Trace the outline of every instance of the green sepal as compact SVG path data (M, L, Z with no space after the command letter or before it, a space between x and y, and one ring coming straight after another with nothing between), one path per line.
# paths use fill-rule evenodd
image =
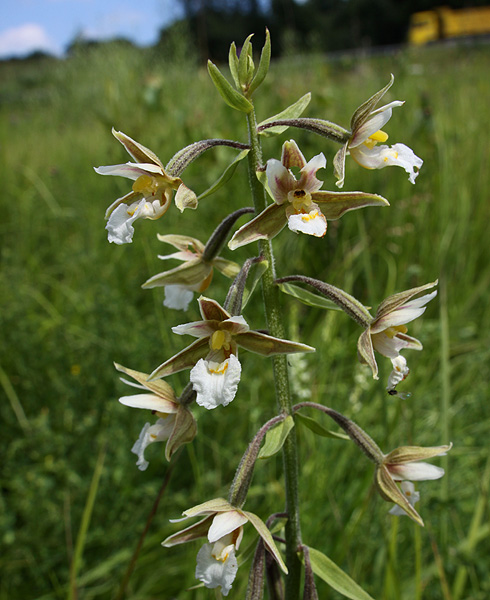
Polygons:
M262 50L258 68L246 94L250 96L261 84L264 80L268 72L270 64L271 54L271 43L269 30L266 27L266 36L265 43Z
M257 331L249 331L236 334L235 339L237 345L244 348L249 351L265 356L272 356L278 354L298 353L309 352L316 352L315 348L295 341L277 338Z
M332 431L327 429L322 425L315 420L310 417L308 417L297 412L295 415L296 420L317 435L324 437L346 440L350 439L348 435Z
M157 379L194 367L198 360L206 357L209 351L209 341L207 337L205 338L199 339L189 346L163 363L152 372L149 377L148 384L153 382L153 380Z
M356 110L353 115L351 121L351 130L354 132L364 123L382 98L394 83L394 77L392 73L390 82L384 87L376 93L360 106Z
M307 93L294 103L279 113L259 123L258 128L273 121L287 119L292 119L300 116L304 111L310 102L311 98L311 93ZM265 137L269 137L283 133L288 129L288 126L275 126L277 127L272 127L259 132L259 134Z
M232 251L237 248L262 239L271 239L280 233L287 223L286 211L284 205L271 204L253 219L237 230L227 245Z
M228 501L222 498L214 498L214 499L207 501L184 511L183 514L188 517L201 516L199 515L207 514L211 515L212 514L226 512L236 511L237 509L231 505Z
M197 259L186 262L173 269L157 274L148 279L142 286L143 289L148 289L170 285L193 286L198 285L210 275L212 271L212 265L203 262L199 257Z
M329 585L335 590L344 596L353 600L374 600L369 594L360 587L357 583L329 558L321 552L308 546L311 566L314 573ZM303 553L299 551L298 555L300 560L304 561Z
M250 41L254 34L250 34L243 43L238 61L238 76L240 88L243 92L246 92L252 79L254 71L253 54L252 45Z
M173 389L170 385L163 381L148 381L149 375L144 373L127 368L117 363L114 363L115 368L119 371L131 377L141 385L153 392L165 400L173 402L177 402L177 399Z
M384 500L397 504L400 508L404 510L409 517L421 526L424 526L424 522L416 510L410 503L392 478L387 468L383 465L376 469L375 479L376 485L380 494Z
M267 431L264 444L261 449L258 456L259 459L264 459L269 458L281 450L291 430L295 424L292 416L288 416L286 419L274 427Z
M239 89L240 87L240 83L238 73L238 57L235 42L233 42L230 46L228 61L229 61L229 66L231 74L235 83L236 88Z
M208 72L215 86L225 102L231 107L237 110L249 114L253 109L252 104L241 94L235 90L214 64L210 61L208 61Z
M343 310L332 301L322 296L311 292L291 283L281 283L277 285L282 292L295 298L305 305L330 310L342 311Z
M240 271L240 266L236 263L232 261L225 259L221 257L216 257L213 261L213 266L225 276L229 278L233 278L237 276Z
M161 544L163 547L170 547L192 541L204 537L206 537L214 515L211 514L200 521L166 538Z
M256 515L247 511L241 511L246 516L251 524L252 524L259 534L268 550L272 555L284 573L288 575L288 570L276 546L271 533L263 521Z
M151 150L140 144L125 134L112 128L112 134L125 148L128 153L135 159L137 163L152 163L158 165L163 169L163 165L158 157Z
M439 280L433 282L392 295L382 301L378 307L373 324L373 329L376 321L386 315L392 312L410 300L414 296L422 292L437 286Z
M313 201L319 204L324 217L328 220L336 220L341 218L346 212L359 209L370 206L389 206L389 202L385 198L380 195L357 191L349 192L343 192L321 191L321 190L311 194Z
M240 152L231 163L227 166L225 170L219 178L206 190L198 196L197 200L199 201L204 198L214 193L226 184L232 177L237 167L239 162L245 158L248 154L250 150L246 149Z
M168 462L174 453L183 445L190 442L195 438L197 431L197 424L192 414L185 406L179 405L173 429L170 435L165 448L165 456Z
M397 448L386 455L384 462L391 465L400 465L412 462L415 462L435 457L444 455L451 450L452 444L447 445L432 447L404 446Z

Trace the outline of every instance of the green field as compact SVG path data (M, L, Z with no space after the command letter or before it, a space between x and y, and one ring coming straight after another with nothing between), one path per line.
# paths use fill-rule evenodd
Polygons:
M104 213L109 203L129 190L126 179L97 176L91 167L126 162L127 156L111 134L112 125L154 150L165 162L180 148L202 138L217 137L246 141L244 117L222 103L205 70L182 58L174 62L145 51L107 46L59 62L45 61L0 64L0 171L2 186L0 297L0 381L2 430L0 600L121 598L119 588L168 466L160 444L148 448L149 470L140 473L130 449L148 415L120 405L116 398L128 393L112 366L113 361L148 373L190 341L172 334L169 327L200 318L194 302L188 314L162 308L163 289L141 290L141 283L164 268L156 255L168 253L156 233L184 233L204 240L228 212L251 203L244 163L229 185L182 215L173 206L162 220L137 222L133 244L119 247L106 241ZM308 308L285 295L289 336L318 348L292 371L295 395L333 407L362 425L386 452L398 446L455 444L450 454L437 462L448 470L443 480L420 483L423 530L406 518L393 518L372 485L373 470L354 444L299 431L303 541L327 554L377 600L487 600L490 596L489 448L490 312L490 254L487 228L490 221L490 111L489 46L434 48L379 57L352 57L329 62L322 57L289 58L274 64L255 100L259 121L279 111L310 90L313 97L305 115L327 118L347 127L354 109L396 75L387 100L407 100L388 124L390 142L404 142L426 161L414 187L401 169L366 171L349 161L345 189L377 192L390 200L390 209L366 208L332 223L321 241L283 231L275 241L279 276L301 272L347 290L368 306L375 306L389 294L439 279L439 294L409 331L424 343L423 353L406 352L412 372L404 387L413 393L409 401L387 396L383 386L391 365L380 358L381 380L376 383L355 358L359 327L343 313ZM187 508L216 496L225 496L245 447L260 425L275 414L271 369L257 356L243 352L243 375L236 400L228 408L210 412L196 407L199 435L179 456L124 597L135 600L216 598L215 592L202 588L192 591L197 543L166 550L159 543L177 528L167 522ZM280 457L259 461L246 507L265 519L284 508ZM323 151L328 159L324 189L335 189L331 167L336 145L312 134L293 130L264 142L265 156L279 158L282 142L294 135L307 159ZM208 152L185 172L185 183L199 193L213 183L236 152L222 148ZM244 562L229 597L242 599L255 540L248 530L242 545ZM258 295L244 313L254 329L266 327ZM217 273L209 292L222 303L228 282ZM223 255L241 262L256 251L247 247ZM186 385L186 372L170 378L178 393ZM70 562L78 550L76 584L70 585ZM320 581L319 598L341 598ZM91 492L96 494L90 521L87 512Z

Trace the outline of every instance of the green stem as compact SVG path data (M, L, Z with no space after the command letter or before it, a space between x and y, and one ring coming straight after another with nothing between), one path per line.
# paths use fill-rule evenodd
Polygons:
M286 507L288 518L285 528L286 540L286 563L289 572L286 581L286 600L298 600L300 594L301 564L297 552L301 545L301 536L299 510L298 481L298 454L295 428L293 428L287 438L282 450L285 479ZM269 267L262 277L262 283L263 295L267 324L270 335L281 338L285 337L278 287L274 284L275 276L275 270L272 246L269 240L261 240L259 243L261 255L268 261ZM248 155L248 167L249 179L256 215L266 208L265 190L256 177L256 170L262 166L262 153L257 131L255 114L253 110L247 116L249 135L250 151ZM272 357L277 406L282 413L288 415L293 415L292 404L289 388L287 364L287 357L282 355Z

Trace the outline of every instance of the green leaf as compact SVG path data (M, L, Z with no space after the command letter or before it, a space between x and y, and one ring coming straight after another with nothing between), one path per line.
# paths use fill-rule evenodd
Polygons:
M259 87L264 80L268 72L270 63L271 53L271 47L270 34L268 29L266 27L266 38L264 46L262 50L259 65L255 75L250 85L247 93L250 95Z
M210 61L208 61L208 71L211 78L222 98L228 105L235 109L245 113L250 113L253 108L252 104L241 94L235 90L214 64Z
M252 45L250 41L254 34L250 34L246 39L242 46L238 63L238 76L241 89L246 90L252 78L254 69L252 53Z
M327 429L316 421L310 417L308 417L297 412L294 417L303 425L319 436L346 440L350 439L348 435L332 431Z
M311 99L311 93L307 93L294 103L281 112L259 123L258 127L277 120L290 119L299 117L307 107ZM267 137L280 134L287 130L289 126L277 126L266 129L260 132L260 135Z
M284 293L294 297L306 305L323 309L340 311L343 310L332 301L324 297L309 291L290 283L280 283L279 286L280 290Z
M329 558L318 550L309 547L310 561L314 573L339 593L352 600L375 600L366 592L352 579ZM302 558L302 553L299 558Z
M271 457L281 449L289 433L294 426L294 420L290 415L286 419L276 426L268 431L266 435L265 442L259 453L258 457L263 459Z
M263 274L268 268L269 264L267 260L263 259L258 262L253 263L248 273L242 300L242 309L245 307L254 291L256 286Z
M238 59L235 42L232 42L229 53L229 65L230 71L236 86L238 90L240 86L238 74Z
M246 149L240 152L233 161L229 164L225 170L216 182L209 187L206 191L199 195L197 199L198 201L214 193L228 182L232 177L238 165L238 163L246 157L250 150Z

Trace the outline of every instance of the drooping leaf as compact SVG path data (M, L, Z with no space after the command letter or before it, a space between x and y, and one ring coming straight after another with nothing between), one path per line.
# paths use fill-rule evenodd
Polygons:
M250 113L253 108L252 104L241 94L235 90L215 65L210 61L208 61L208 71L211 78L222 98L229 106L239 111L246 113Z
M260 451L258 457L263 459L268 458L280 451L289 433L294 426L294 420L290 415L286 419L273 428L268 431L266 435L264 444Z
M321 552L313 548L309 547L310 562L314 573L339 593L352 600L375 600L365 591L348 575L328 557ZM301 552L300 558L304 558Z
M204 198L214 193L227 183L232 177L237 167L239 162L245 158L249 152L249 149L245 149L240 152L235 158L227 167L220 177L205 191L198 196L197 200L199 201Z
M332 301L324 297L309 291L296 285L289 283L279 283L279 287L282 292L291 296L297 299L307 306L311 306L329 310L341 311L342 309Z
M296 420L316 434L322 437L326 437L346 440L350 439L348 435L332 431L327 429L322 425L312 418L301 414L298 411L295 415Z
M311 99L311 93L307 93L294 103L279 113L261 122L258 126L259 127L265 124L278 120L295 118L301 115L308 105ZM280 134L287 130L288 126L279 126L275 127L271 127L260 132L260 136L269 137Z

